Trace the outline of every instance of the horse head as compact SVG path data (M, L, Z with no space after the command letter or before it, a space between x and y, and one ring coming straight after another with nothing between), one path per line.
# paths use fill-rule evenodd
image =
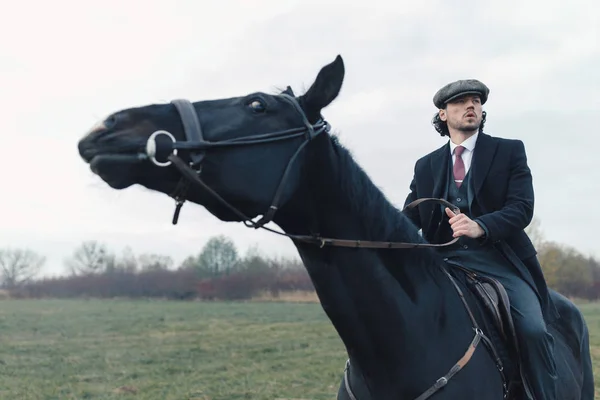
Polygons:
M268 213L271 218L277 208L285 205L298 186L306 144L319 135L326 135L329 127L322 119L321 111L336 98L341 88L344 76L344 63L339 55L331 64L324 66L306 93L296 97L290 87L278 94L257 92L238 97L194 102L176 101L165 104L154 104L116 111L95 126L78 142L79 154L90 166L91 170L114 189L123 189L136 184L173 196L179 201L184 198L201 205L222 221L240 221ZM194 174L206 186L186 185L186 180L195 179ZM167 168L174 162L181 169ZM182 173L188 177L182 180Z

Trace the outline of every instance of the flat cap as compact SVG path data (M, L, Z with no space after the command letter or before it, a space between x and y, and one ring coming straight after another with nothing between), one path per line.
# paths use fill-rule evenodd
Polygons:
M482 104L484 104L487 100L489 92L489 88L481 82L475 79L469 79L465 80L459 80L448 84L443 87L434 95L433 100L434 105L438 108L441 109L445 108L445 104L454 99L467 94L476 94L480 95Z

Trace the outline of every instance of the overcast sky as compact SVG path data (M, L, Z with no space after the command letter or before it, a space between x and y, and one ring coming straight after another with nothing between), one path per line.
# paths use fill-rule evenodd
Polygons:
M270 91L290 84L298 94L309 87L320 68L341 53L346 65L346 79L339 99L323 113L364 168L395 204L402 207L416 159L444 144L429 122L435 110L431 99L436 90L449 81L466 78L480 79L490 87L486 132L492 135L524 140L534 178L537 217L547 238L577 247L582 252L600 257L599 234L600 162L596 160L600 106L600 4L594 0L492 1L278 1L106 0L99 2L60 0L49 2L22 0L4 8L0 20L0 111L1 115L0 188L0 247L29 247L47 256L46 273L63 273L63 261L82 240L98 239L118 253L127 245L136 253L156 252L172 256L177 262L201 249L208 238L219 233L231 236L242 253L253 244L269 255L296 256L289 240L235 223L222 223L199 206L185 204L178 226L172 226L173 199L138 187L116 192L92 174L77 154L77 140L100 118L118 109L184 97L192 101L242 95L255 90Z

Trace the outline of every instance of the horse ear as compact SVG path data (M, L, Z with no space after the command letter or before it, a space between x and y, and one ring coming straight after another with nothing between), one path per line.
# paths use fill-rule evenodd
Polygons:
M321 110L331 103L338 95L343 82L345 71L344 65L342 57L338 55L333 62L323 67L317 76L315 81L308 90L301 98L303 104L306 112L309 117L318 117Z
M294 95L293 89L288 85L284 92L285 93L293 97Z

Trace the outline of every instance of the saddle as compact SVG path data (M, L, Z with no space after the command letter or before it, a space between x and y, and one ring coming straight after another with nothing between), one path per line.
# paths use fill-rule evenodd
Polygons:
M520 354L515 327L510 310L510 301L504 287L498 280L487 276L480 275L473 271L454 264L453 268L457 268L463 271L467 278L467 283L469 283L472 291L481 302L494 321L504 341L513 348L516 354L520 359Z
M476 272L454 264L453 268L460 269L466 276L468 285L477 298L491 317L499 332L501 337L512 350L515 363L519 366L521 381L514 381L509 383L509 394L520 387L528 394L527 398L531 398L530 390L524 383L525 377L521 360L521 355L513 320L510 309L510 301L505 288L499 281L493 278L477 274Z
M480 275L470 271L465 271L468 283L470 283L473 291L493 319L498 328L503 339L506 341L518 352L518 346L516 334L513 321L510 310L510 301L507 293L503 285L496 279Z

